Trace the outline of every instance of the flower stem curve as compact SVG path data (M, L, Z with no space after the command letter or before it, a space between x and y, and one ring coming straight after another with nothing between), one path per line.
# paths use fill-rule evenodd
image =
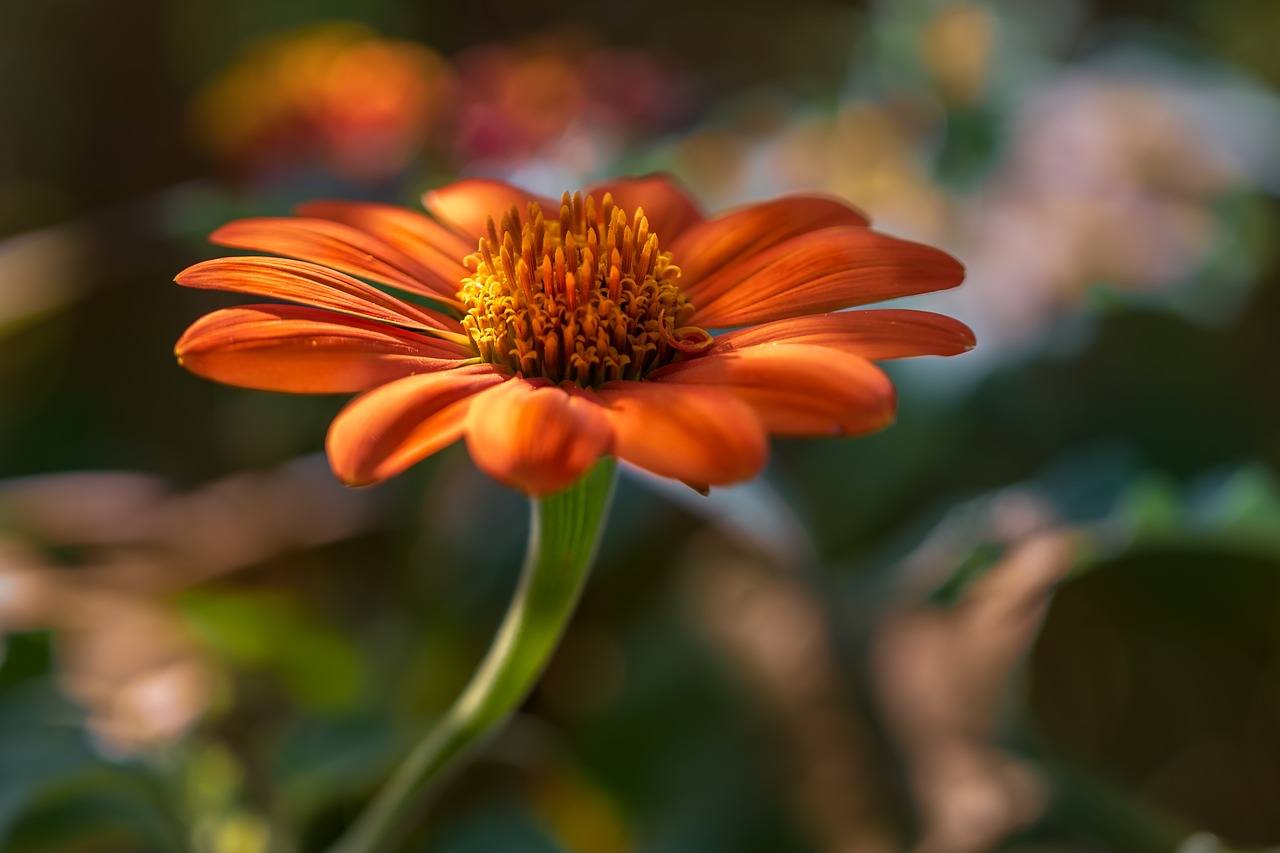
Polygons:
M329 853L392 853L410 815L415 813L448 772L458 766L462 758L495 732L526 698L548 662L574 610L595 557L614 488L616 461L607 456L579 481L561 492L532 500L530 538L519 585L492 645L468 685L440 720L413 749L381 791Z

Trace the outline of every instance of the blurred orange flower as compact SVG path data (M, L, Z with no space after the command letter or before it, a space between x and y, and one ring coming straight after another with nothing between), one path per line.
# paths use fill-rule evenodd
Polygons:
M296 169L299 163L321 166L353 181L372 182L398 173L425 144L430 133L451 115L454 93L453 73L447 61L432 49L410 42L385 39L357 24L329 24L292 33L258 44L200 94L193 112L195 131L201 143L233 170L255 176Z
M894 387L872 360L961 353L974 345L970 329L949 317L907 309L825 313L882 300L954 287L964 278L961 265L942 251L872 231L861 213L832 198L789 196L708 218L665 176L615 180L554 202L498 181L466 180L427 193L428 217L406 209L367 203L324 201L302 205L296 217L240 220L215 231L214 243L290 258L236 257L200 262L177 276L179 284L271 297L295 305L262 304L215 311L194 323L175 346L180 363L198 375L245 387L303 393L366 391L335 418L326 443L334 473L353 486L379 482L463 437L480 469L533 495L554 492L578 480L600 456L611 454L648 471L701 487L745 481L760 471L767 454L767 435L858 435L886 427L895 413ZM435 307L399 299L353 276L404 290ZM743 327L713 337L707 329Z

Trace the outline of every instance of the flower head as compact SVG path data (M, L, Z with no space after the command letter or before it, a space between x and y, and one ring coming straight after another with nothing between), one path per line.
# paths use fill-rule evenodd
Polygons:
M957 354L973 347L972 332L952 318L914 310L839 311L872 302L953 287L964 277L960 264L939 250L874 232L859 212L834 199L801 196L778 199L708 218L665 176L613 181L554 201L497 181L465 180L426 194L427 216L407 209L368 203L325 201L303 205L295 217L235 221L212 234L215 244L285 256L221 258L197 264L177 276L180 284L266 296L292 303L255 305L212 312L191 326L176 345L180 362L198 375L245 387L300 393L364 392L334 419L326 442L333 471L346 482L361 486L392 476L462 437L482 470L533 495L568 487L605 454L700 488L743 481L759 473L767 454L767 435L858 435L881 429L895 416L894 386L872 361L908 356ZM425 298L430 307L395 297L369 281Z
M301 163L328 169L350 180L365 183L383 180L403 168L424 146L431 133L453 110L454 76L446 60L431 48L410 42L385 39L357 24L337 23L297 30L255 45L203 91L193 107L193 129L202 144L235 171L257 177L292 171Z

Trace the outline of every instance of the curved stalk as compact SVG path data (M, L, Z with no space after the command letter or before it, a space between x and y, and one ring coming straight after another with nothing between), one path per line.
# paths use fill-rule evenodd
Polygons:
M524 700L547 664L571 616L595 556L614 485L616 462L608 457L600 461L582 480L562 492L533 501L529 543L519 586L492 645L467 687L436 725L415 748L346 834L330 849L330 853L389 853L394 850L409 815L417 811L445 774L503 723Z

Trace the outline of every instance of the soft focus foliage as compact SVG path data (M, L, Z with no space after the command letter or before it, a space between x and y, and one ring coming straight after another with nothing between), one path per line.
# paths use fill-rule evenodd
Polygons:
M484 3L51 0L0 5L0 608L0 847L7 851L316 851L336 837L411 743L466 683L510 594L527 528L523 498L490 482L456 446L373 490L338 486L318 451L344 397L294 397L216 386L173 365L172 343L196 316L236 300L170 285L174 271L218 254L203 236L236 217L286 215L297 202L330 196L412 204L423 191L468 176L496 176L551 195L614 174L671 171L712 211L790 191L847 197L885 232L943 247L968 266L965 286L898 305L955 315L978 332L975 353L890 366L900 400L898 424L870 439L778 442L759 480L709 495L639 475L623 479L595 574L552 668L518 717L424 814L410 850L716 851L1257 850L1280 845L1280 640L1273 614L1280 560L1280 273L1274 251L1280 170L1276 10L1266 1L916 0L848 6L820 1L541 7Z

